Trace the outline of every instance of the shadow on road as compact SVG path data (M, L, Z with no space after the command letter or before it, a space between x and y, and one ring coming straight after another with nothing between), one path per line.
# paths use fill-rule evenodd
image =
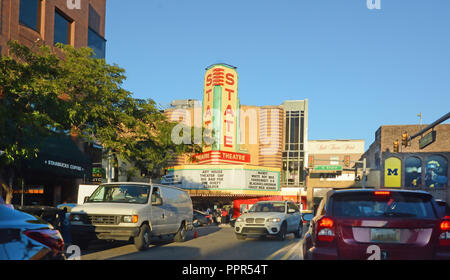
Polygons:
M96 253L102 251L113 249L132 244L134 244L130 241L112 241L100 240L96 240L91 242L88 248L82 251L82 255L86 255ZM203 237L214 233L221 230L221 227L214 225L209 225L207 226L197 227L187 233L187 241L191 240L195 238L195 232L197 232L197 237ZM160 247L174 242L173 240L173 236L163 236L162 238L156 237L152 237L151 242L152 246Z

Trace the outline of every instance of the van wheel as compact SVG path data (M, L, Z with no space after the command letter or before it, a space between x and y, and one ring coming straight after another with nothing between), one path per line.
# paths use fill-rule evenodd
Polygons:
M175 242L185 242L186 240L186 234L187 236L186 228L184 224L184 222L180 227L177 233L175 234L174 239Z
M140 230L139 235L134 238L135 247L140 251L143 251L147 249L150 245L150 229L148 225L146 224L145 224L141 226Z

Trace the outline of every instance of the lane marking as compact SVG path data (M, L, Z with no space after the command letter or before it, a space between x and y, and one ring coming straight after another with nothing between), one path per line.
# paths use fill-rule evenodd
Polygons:
M284 251L286 247L290 246L290 245L296 241L294 240L296 239L292 240L287 244L283 247L278 250L270 255L270 256L265 259L267 260L271 260L277 255L283 251Z
M303 240L302 238L301 240L297 242L297 244L290 249L287 253L287 254L282 257L281 260L285 260L289 259L290 256L302 246L302 242Z

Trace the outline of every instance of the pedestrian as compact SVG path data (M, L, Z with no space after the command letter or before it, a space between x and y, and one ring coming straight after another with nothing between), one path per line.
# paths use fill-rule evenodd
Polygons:
M71 228L70 217L69 219L70 214L68 213L67 212L67 207L63 207L65 208L59 212L59 217L60 223L59 225L61 234L63 238L65 245L67 245L71 244L71 234L70 232Z
M222 218L222 222L224 223L228 223L227 219L228 215L228 212L225 207L223 210L222 208L221 214Z

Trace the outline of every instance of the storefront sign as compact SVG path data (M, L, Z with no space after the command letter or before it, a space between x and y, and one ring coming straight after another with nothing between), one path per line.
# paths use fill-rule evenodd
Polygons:
M236 153L239 151L238 142L239 105L238 92L238 76L234 67L221 64L216 64L206 70L204 85L203 110L203 126L205 133L205 138L212 140L203 147L203 152L220 151L232 153ZM237 162L247 162L238 159Z
M82 172L84 171L84 169L83 167L72 164L65 163L51 160L45 160L44 162L46 165L58 167L67 169L74 170Z
M344 168L340 165L318 165L314 167L315 172L316 171L342 171L343 169Z
M356 153L359 154L363 154L365 150L364 140L360 140L338 141L334 140L326 141L316 141L312 140L308 142L308 146L309 154L313 155L316 154L352 154Z
M436 141L436 131L431 131L431 132L427 134L420 139L419 140L419 148L422 149Z
M164 177L161 183L171 185L175 185L184 189L199 190L249 190L272 191L280 191L280 171L275 168L254 167L248 166L213 165L205 165L201 166L189 165L184 166L179 166L168 170L168 174Z
M192 156L194 157L194 162L199 163L210 163L217 162L217 163L225 161L230 161L244 163L249 163L250 161L250 155L248 154L236 153L232 152L218 151L211 151L203 153Z

